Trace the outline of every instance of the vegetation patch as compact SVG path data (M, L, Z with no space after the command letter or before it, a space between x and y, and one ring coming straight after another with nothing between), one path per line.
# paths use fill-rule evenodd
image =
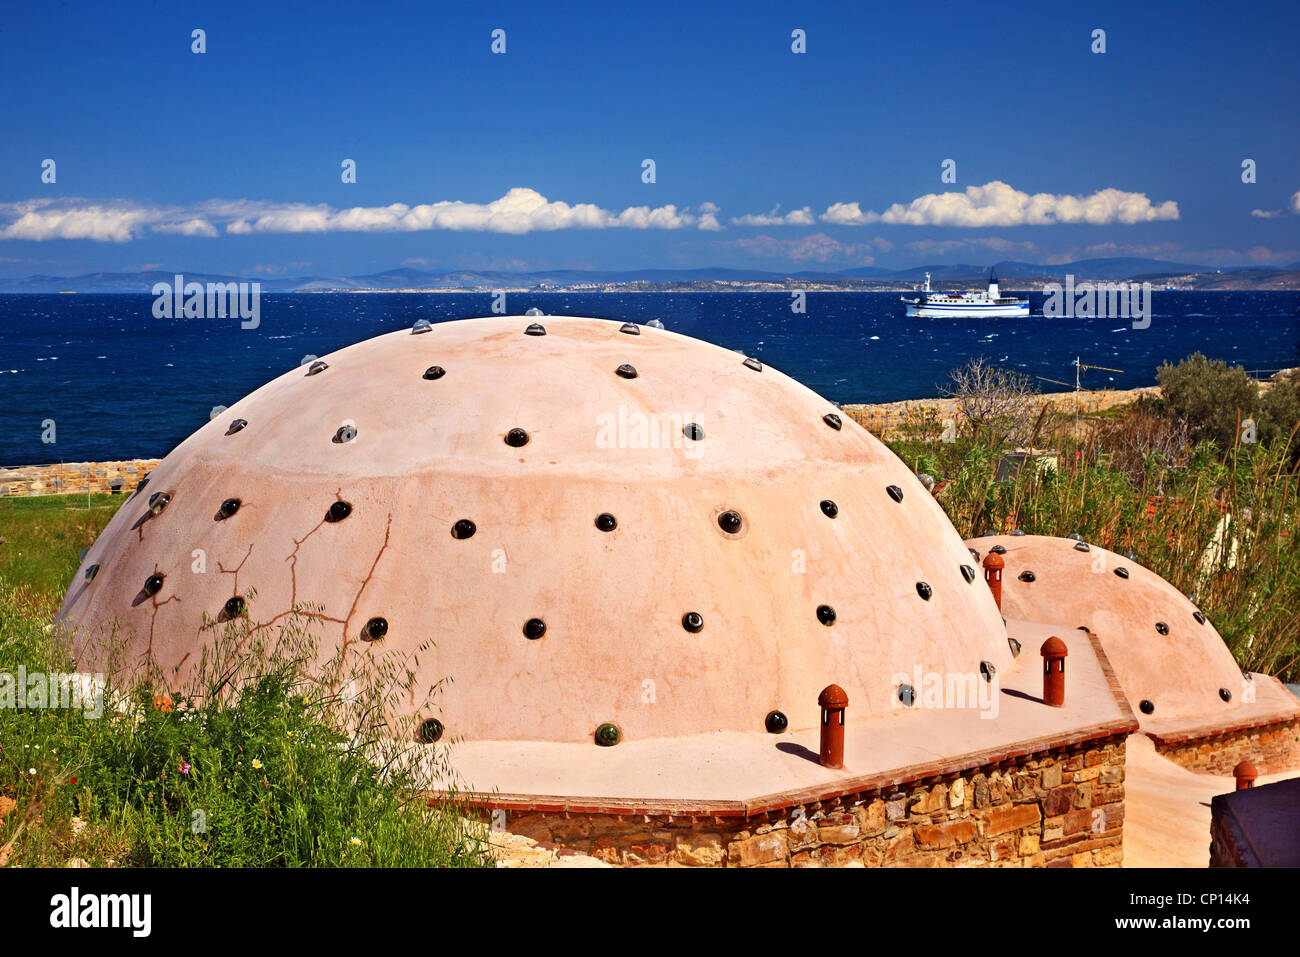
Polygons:
M918 417L889 446L916 471L934 477L939 501L963 538L1020 529L1029 534L1064 536L1075 532L1088 541L1128 554L1192 597L1211 619L1243 667L1300 681L1300 551L1297 547L1297 489L1300 467L1300 375L1283 375L1263 390L1240 369L1198 355L1158 370L1162 394L1080 422L1057 415L1016 373L1000 373L978 359L953 373L950 393L977 413L973 421L944 429L933 417Z
M432 789L455 791L443 746L418 743L413 725L396 717L398 700L433 710L437 687L418 693L411 670L416 662L393 653L319 661L311 609L303 609L270 632L253 628L247 619L208 626L207 649L194 677L182 691L171 690L149 666L129 670L114 668L114 636L80 657L105 662L103 683L80 681L78 697L49 690L33 701L31 690L59 689L59 676L74 672L66 644L49 624L53 607L48 597L0 578L0 677L0 747L0 864L158 866L478 866L491 864L478 829L448 805L430 807L425 795ZM24 677L21 693L13 678Z

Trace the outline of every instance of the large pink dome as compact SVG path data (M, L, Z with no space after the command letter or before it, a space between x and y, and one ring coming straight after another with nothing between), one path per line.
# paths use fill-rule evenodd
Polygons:
M167 456L89 550L61 608L61 618L84 629L121 623L133 655L151 654L177 681L197 659L200 622L256 589L246 613L258 624L282 621L296 602L320 605L325 652L345 641L351 654L436 643L419 661L423 680L453 679L440 696L440 719L450 734L468 740L588 741L601 723L617 723L627 740L722 731L763 731L769 711L782 711L792 729L816 725L818 692L832 682L846 689L856 717L891 714L900 672L977 672L982 661L1013 670L1003 621L965 544L911 471L870 434L791 378L731 351L667 331L596 319L503 317L458 321L378 336L286 373L230 407ZM360 639L373 618L388 626L375 644ZM171 500L154 516L148 502L158 492ZM191 571L197 549L205 556L206 572ZM1178 627L1199 632L1187 609Z

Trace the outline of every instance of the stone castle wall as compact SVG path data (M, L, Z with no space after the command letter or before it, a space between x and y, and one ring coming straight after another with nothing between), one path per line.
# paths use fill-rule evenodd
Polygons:
M634 866L725 866L729 867L904 866L1080 867L1119 866L1122 862L1125 744L1121 737L993 764L972 772L940 776L885 791L847 796L748 817L711 816L706 813L674 814L567 813L561 810L505 810L504 829L567 852L585 854L611 863Z
M9 468L0 468L0 497L57 494L114 493L114 480L121 481L117 491L123 494L132 494L141 479L159 463L160 459L137 459L131 460L91 463L77 463Z
M1248 728L1238 729L1182 740L1169 740L1152 735L1158 753L1190 770L1230 776L1235 766L1243 760L1250 760L1261 774L1271 774L1300 768L1300 718Z

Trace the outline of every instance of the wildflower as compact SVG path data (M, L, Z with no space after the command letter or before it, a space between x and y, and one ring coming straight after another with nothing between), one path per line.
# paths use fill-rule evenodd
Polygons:
M259 760L254 759L252 762L252 767L255 769L261 769L263 765Z
M29 774L34 776L37 773L35 768L33 767L29 769Z
M183 775L188 775L191 769L191 765L187 762L183 762L178 765L178 769Z
M77 779L73 776L70 780L70 784L74 785L77 783Z
M353 837L349 839L351 844L355 846L359 846L363 843L359 838Z

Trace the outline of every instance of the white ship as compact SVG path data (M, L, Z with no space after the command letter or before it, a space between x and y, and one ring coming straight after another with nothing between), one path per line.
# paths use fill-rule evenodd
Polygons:
M939 318L1027 317L1029 313L1029 300L1000 296L998 282L995 275L991 272L987 292L945 293L934 293L931 289L931 277L927 271L924 285L916 299L903 298L907 317Z

